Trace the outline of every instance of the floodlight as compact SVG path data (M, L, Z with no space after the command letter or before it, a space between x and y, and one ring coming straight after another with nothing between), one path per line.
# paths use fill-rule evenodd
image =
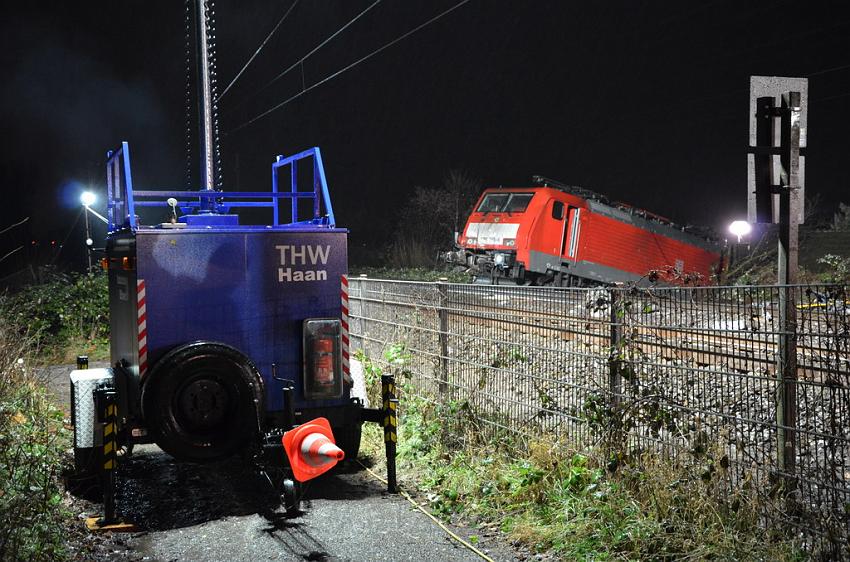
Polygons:
M751 232L752 228L751 224L746 221L738 220L732 222L729 226L729 231L738 238L738 243L741 243L741 238L747 235Z
M81 194L80 199L81 203L86 207L89 207L95 203L96 199L96 195L92 192L88 191L85 191Z

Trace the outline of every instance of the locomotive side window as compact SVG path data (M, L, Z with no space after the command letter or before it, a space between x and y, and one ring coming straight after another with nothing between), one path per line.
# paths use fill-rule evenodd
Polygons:
M564 217L564 206L563 202L558 201L554 201L552 211L552 218L558 220L562 220Z
M505 212L509 213L524 212L533 197L534 193L493 193L486 195L477 209L477 212L487 213L488 212Z

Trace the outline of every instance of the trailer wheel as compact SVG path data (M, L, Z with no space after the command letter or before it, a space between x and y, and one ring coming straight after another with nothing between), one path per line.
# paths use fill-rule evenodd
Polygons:
M356 459L360 449L362 428L362 422L354 424L332 428L337 446L343 450L345 454L345 459L353 461Z
M154 434L156 443L164 450L176 458L192 461L211 461L229 456L252 442L257 430L253 386L258 383L256 369L246 357L234 348L218 343L199 342L175 349L158 362L145 382L142 400L145 419Z

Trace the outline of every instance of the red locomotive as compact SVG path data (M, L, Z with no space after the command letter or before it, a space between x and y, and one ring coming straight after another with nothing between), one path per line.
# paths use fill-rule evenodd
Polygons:
M684 282L706 284L722 265L720 249L717 244L659 216L621 203L611 203L604 196L579 187L566 185L536 176L537 187L485 189L457 242L458 249L445 255L448 262L469 267L478 282L571 286L607 284L626 282L680 284Z

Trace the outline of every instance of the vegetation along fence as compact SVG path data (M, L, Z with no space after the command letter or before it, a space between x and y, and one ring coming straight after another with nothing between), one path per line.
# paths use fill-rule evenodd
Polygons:
M573 289L408 282L354 278L350 280L351 344L375 361L388 361L387 348L403 349L409 389L425 399L462 401L483 427L531 438L547 435L581 451L602 450L635 457L648 451L676 457L720 450L711 467L734 490L753 489L775 499L763 520L772 528L783 525L808 549L829 556L850 557L850 404L850 300L845 286L751 286L741 287Z

